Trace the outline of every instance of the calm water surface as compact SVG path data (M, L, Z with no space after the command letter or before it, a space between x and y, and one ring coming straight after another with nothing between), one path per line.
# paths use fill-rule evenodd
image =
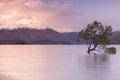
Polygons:
M48 45L50 46L44 45L30 45L18 46L2 45L4 46L0 46L0 80L120 80L120 46L115 46L117 49L118 50L116 55L88 55L86 52L86 46L72 45L73 46L61 45Z

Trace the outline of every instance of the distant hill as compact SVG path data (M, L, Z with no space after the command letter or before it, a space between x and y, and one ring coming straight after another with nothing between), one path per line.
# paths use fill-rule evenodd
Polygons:
M114 31L112 36L111 39L111 44L120 44L120 31Z
M83 40L79 43L78 41L77 43L78 32L71 32L61 33L49 28L43 29L39 29L23 28L19 28L15 29L0 29L0 44L85 44L85 41ZM117 32L113 32L113 36L111 38L112 44L120 44L120 31L115 31Z
M76 32L74 33L60 33L54 30L49 28L43 29L33 29L29 28L31 29L27 28L19 28L15 29L11 29L13 30L7 29L1 29L0 32L0 44L72 44L76 43L77 34Z

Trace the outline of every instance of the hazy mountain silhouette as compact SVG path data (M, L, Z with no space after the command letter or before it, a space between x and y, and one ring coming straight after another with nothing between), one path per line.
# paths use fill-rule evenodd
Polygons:
M11 29L13 30L7 29L1 29L0 32L0 44L73 44L73 42L76 42L77 35L77 33L70 33L70 34L69 36L68 33L60 33L54 30L49 28L43 29L39 29L23 28L18 28L16 29ZM74 38L70 36L71 35L76 36L75 38L74 36Z
M78 32L71 32L61 33L49 28L44 29L40 29L24 28L18 28L16 29L0 29L0 44L85 44L85 41L83 40L79 43L77 42ZM120 33L118 30L117 32L113 32L113 36L111 38L112 44L116 44L120 43Z

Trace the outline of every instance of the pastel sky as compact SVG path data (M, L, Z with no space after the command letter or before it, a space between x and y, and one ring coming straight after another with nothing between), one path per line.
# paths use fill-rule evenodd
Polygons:
M85 27L86 27L87 24L92 22L95 20L102 22L105 25L112 25L114 30L118 30L120 25L120 0L0 0L0 19L1 27L6 27L13 28L19 25L26 25L30 27L37 28L42 28L49 27L62 32L67 31L79 31Z

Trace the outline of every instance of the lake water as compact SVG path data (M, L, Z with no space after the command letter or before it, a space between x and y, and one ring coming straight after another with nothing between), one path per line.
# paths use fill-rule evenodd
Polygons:
M117 54L115 55L88 55L86 52L87 46L73 45L31 45L8 45L1 45L0 48L0 80L120 80L120 50L119 46L115 46L117 49Z

